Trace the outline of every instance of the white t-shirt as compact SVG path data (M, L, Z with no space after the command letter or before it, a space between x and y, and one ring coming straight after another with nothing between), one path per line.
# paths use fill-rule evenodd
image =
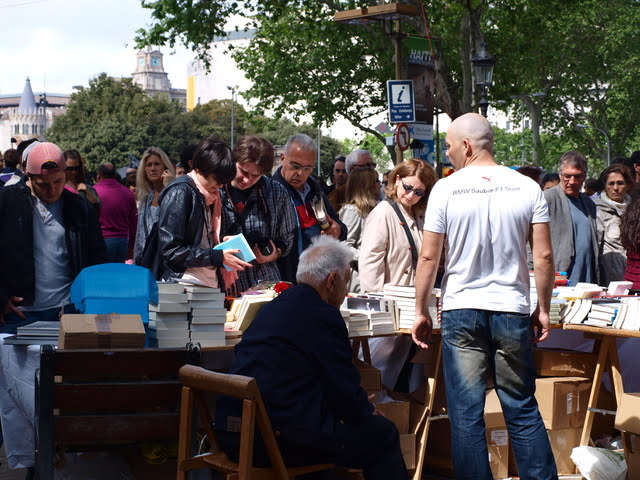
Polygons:
M504 166L468 166L448 177L437 182L430 195L425 220L425 230L445 234L445 272L442 284L442 300L443 310L476 309L506 312L529 313L529 277L526 254L526 244L531 224L549 222L548 206L539 185L529 178Z

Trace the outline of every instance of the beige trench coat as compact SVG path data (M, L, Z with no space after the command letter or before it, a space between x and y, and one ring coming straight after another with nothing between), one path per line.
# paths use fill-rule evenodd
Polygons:
M391 283L406 286L415 284L415 272L412 265L412 259L408 240L404 229L396 213L387 201L382 201L368 216L365 223L360 249L359 264L359 275L362 292L382 292L384 283ZM411 232L419 254L423 235L424 217L414 220L400 205L400 209Z

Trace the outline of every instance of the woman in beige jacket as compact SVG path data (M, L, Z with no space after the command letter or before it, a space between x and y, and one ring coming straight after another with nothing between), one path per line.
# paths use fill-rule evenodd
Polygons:
M397 166L390 172L386 193L386 201L382 201L367 217L363 233L358 264L361 288L361 292L381 292L385 283L391 283L403 286L415 285L415 272L410 244L403 223L408 226L415 244L416 259L421 247L424 217L428 196L438 178L433 168L427 163L413 158ZM383 383L393 389L408 354L411 344L411 337L400 336L375 339L370 342L373 365L381 370ZM402 221L390 202L396 203L402 216Z

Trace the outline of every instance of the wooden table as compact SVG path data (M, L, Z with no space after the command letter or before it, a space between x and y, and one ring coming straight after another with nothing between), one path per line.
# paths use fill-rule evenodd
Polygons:
M441 367L442 344L441 340L440 329L435 327L432 334L432 345L430 348L434 348L434 367L430 376L426 381L427 385L424 404L424 410L416 427L416 466L412 476L413 480L420 480L422 476L422 471L426 455L426 449L428 436L432 415L434 403ZM362 349L363 355L363 360L367 363L371 364L371 360L368 342L368 338L376 338L386 336L411 335L411 331L406 329L401 329L391 334L371 336L351 337L353 350L354 359L358 357L360 349Z
M595 339L594 353L598 352L598 357L595 372L580 443L581 446L588 445L591 441L590 437L595 413L603 413L596 410L597 402L605 369L610 368L611 382L617 405L619 405L624 389L621 373L616 342L616 338L640 338L640 331L636 331L572 324L564 324L564 329L569 330L581 331L586 338L591 338Z

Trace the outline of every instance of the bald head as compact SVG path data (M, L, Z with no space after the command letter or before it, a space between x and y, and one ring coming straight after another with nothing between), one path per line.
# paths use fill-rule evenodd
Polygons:
M455 119L447 131L448 136L450 132L454 137L460 141L463 139L468 139L472 146L477 149L488 150L491 154L493 146L493 134L491 125L486 118L481 115L474 113L468 113Z
M493 145L493 132L490 124L483 116L473 113L469 113L459 117L453 121L446 133L447 156L456 170L458 170L470 164L494 164L492 153Z

